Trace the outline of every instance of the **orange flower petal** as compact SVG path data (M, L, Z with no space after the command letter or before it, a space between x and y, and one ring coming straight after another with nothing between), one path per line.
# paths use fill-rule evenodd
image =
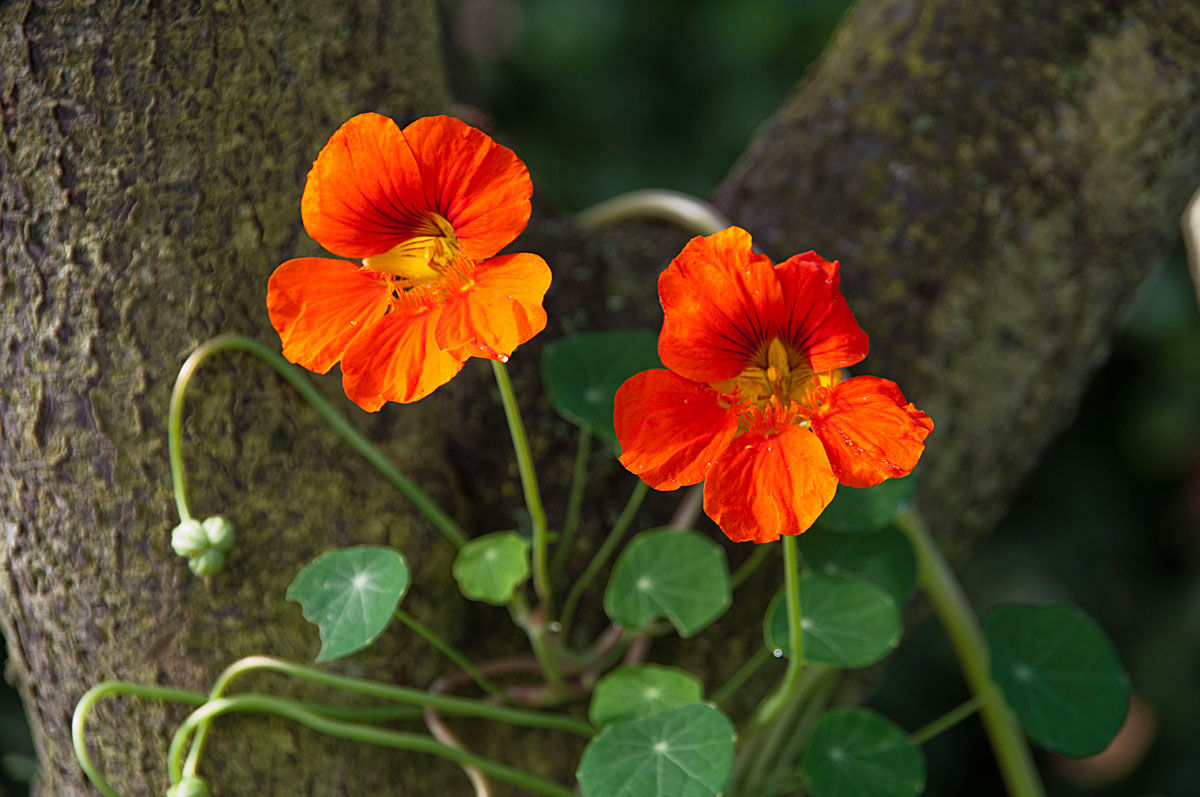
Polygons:
M708 236L693 238L660 276L659 291L665 317L659 341L659 354L665 366L683 376L698 382L714 383L735 377L743 371L752 357L776 334L771 323L782 314L783 293L769 258L753 253L750 234L736 226Z
M712 463L733 438L738 426L736 410L722 405L719 394L706 385L690 381L664 369L653 369L634 375L619 388L615 397L614 424L622 452L619 462L657 490L672 490L704 479Z
M343 386L348 397L366 411L375 412L387 401L409 403L419 400L454 377L464 365L462 360L441 350L433 336L439 318L437 308L417 312L393 311L355 339L344 355L342 364Z
M301 203L302 220L309 235L330 251L346 257L359 258L384 253L413 236L430 234L429 206L422 191L420 170L405 138L392 119L367 112L351 118L336 131L319 154L308 175Z
M392 290L391 279L346 261L320 258L300 258L287 261L278 267L268 281L267 307L272 324L283 342L283 355L289 360L317 373L325 373L340 359L354 338L384 316Z
M425 204L447 219L453 227L465 258L479 260L491 256L515 239L525 227L529 219L532 185L527 169L513 151L498 144L484 133L452 117L435 116L421 118L406 127L403 133L420 168Z
M758 543L771 542L783 535L797 535L807 530L834 497L837 484L821 442L808 430L796 425L781 424L777 432L757 425L735 440L713 464L704 488L704 510L730 539L736 542L753 541Z
M838 261L827 262L813 251L794 256L774 268L782 286L785 307L782 326L785 336L808 357L812 369L818 373L855 364L866 357L869 347L868 337L857 323L846 301L839 290L840 278Z
M542 258L533 254L519 253L494 258L478 263L473 277L475 286L447 298L442 308L435 333L439 346L461 358L476 356L506 361L516 348L544 329L548 318L541 304L551 281L550 269Z
M924 449L924 440L933 428L933 420L906 400L894 382L870 376L858 376L834 386L826 402L821 404L811 419L812 428L823 443L834 473L842 484L853 487L871 487L886 479L907 476L917 464Z

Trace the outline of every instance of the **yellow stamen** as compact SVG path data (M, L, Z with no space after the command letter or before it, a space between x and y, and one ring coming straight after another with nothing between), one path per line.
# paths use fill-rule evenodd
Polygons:
M453 265L459 254L460 246L453 228L447 220L438 214L430 214L415 232L419 233L384 253L363 259L363 265L374 270L405 278L412 285L416 286L436 279Z

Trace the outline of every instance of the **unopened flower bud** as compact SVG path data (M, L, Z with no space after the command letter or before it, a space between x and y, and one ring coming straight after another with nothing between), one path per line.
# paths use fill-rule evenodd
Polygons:
M171 545L174 551L181 557L190 558L197 555L210 547L209 538L200 522L190 519L182 522L173 529L171 539Z
M213 516L204 520L202 525L210 546L223 553L228 552L234 543L235 536L233 525L222 516Z
M224 555L221 551L210 548L197 555L189 558L188 562L190 570L196 575L202 577L209 577L219 573L223 566Z
M205 780L192 776L183 778L180 782L170 788L167 793L167 797L210 797L210 790Z

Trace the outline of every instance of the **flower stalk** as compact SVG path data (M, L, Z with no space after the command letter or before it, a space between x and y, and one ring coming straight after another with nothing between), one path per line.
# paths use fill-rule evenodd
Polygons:
M1009 794L1013 797L1040 797L1044 792L1028 746L990 672L990 657L984 636L967 598L916 509L911 506L897 517L896 525L908 538L915 552L919 569L919 583L949 637L972 695L979 703L980 715Z
M533 578L534 588L547 616L551 615L552 595L548 574L548 532L546 515L542 501L528 440L513 387L503 363L492 360L492 365L514 446L526 504L531 519L533 544Z

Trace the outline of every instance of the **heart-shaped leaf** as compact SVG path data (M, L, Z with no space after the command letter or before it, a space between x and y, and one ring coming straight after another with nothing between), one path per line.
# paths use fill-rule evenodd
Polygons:
M583 797L715 797L724 791L732 775L736 734L730 721L711 704L698 702L688 704L647 717L610 723L587 745L576 773Z
M1089 615L1073 605L1062 604L1045 607L1018 605L1000 606L990 612L982 625L992 655L992 675L1029 737L1041 746L1076 758L1100 753L1123 726L1130 700L1129 680L1107 635Z
M802 761L802 772L813 797L916 797L925 787L926 771L924 757L920 749L911 743L903 730L890 721L872 711L857 708L828 712L817 722Z
M657 334L648 330L612 330L571 335L549 344L544 351L542 362L543 379L550 402L563 417L610 442L616 442L613 420L614 396L621 384L635 373L662 366L657 354Z
M658 617L666 617L684 639L694 635L724 613L732 602L727 561L723 551L714 541L696 532L662 528L639 533L623 550L616 563L604 597L605 610L612 620L632 630L640 629Z
M318 626L322 645L316 661L327 661L351 654L371 644L386 628L409 585L409 571L403 555L394 549L377 546L356 546L323 553L302 569L289 586L285 597L300 604L305 618Z
M620 667L607 674L596 683L589 708L589 719L594 725L601 726L608 723L651 715L681 705L700 701L703 693L702 682L681 669L651 664L637 666Z
M453 574L463 595L469 599L499 605L507 603L516 588L528 578L530 573L528 540L512 531L492 533L470 540L459 549L453 565Z
M880 587L856 577L809 572L800 578L803 657L806 662L831 665L843 668L865 667L880 660L898 644L902 631L900 613L892 597ZM772 600L765 618L765 637L767 646L790 655L791 648L789 639L786 604L781 593Z

